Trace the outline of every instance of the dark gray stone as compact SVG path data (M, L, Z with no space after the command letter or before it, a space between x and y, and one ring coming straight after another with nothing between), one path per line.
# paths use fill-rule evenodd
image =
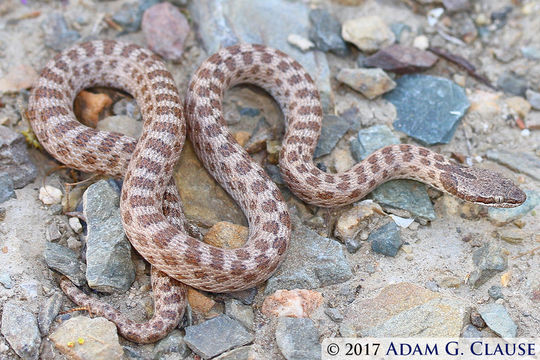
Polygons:
M488 150L486 154L487 158L503 165L513 170L527 175L535 179L540 181L540 158L532 153L518 152L513 152L505 150Z
M503 338L515 338L517 334L517 326L511 318L507 310L502 304L491 303L486 305L480 306L478 310L488 327Z
M324 108L330 108L332 101L330 78L330 72L325 54L318 51L311 51L304 53L299 49L287 42L288 35L296 34L308 39L309 23L309 9L307 5L298 1L276 0L255 1L249 0L199 0L191 2L189 8L194 20L198 25L198 32L208 53L212 54L220 48L236 44L237 42L264 44L280 50L291 56L301 63L314 79L320 92Z
M37 175L37 169L30 159L28 154L27 145L24 137L20 134L13 131L7 127L0 125L0 173L6 173L11 177L15 190L23 187L34 180Z
M524 216L536 208L540 203L540 194L532 190L524 190L527 197L526 201L521 205L517 207L513 208L496 208L492 207L488 208L488 215L490 219L498 223L507 223L520 218Z
M227 293L226 295L231 298L241 301L244 305L249 305L253 304L255 297L257 294L257 288L253 287L255 288L251 288L244 290L233 292Z
M473 325L469 324L467 325L466 325L462 331L461 337L464 338L480 338L482 337L482 333Z
M373 200L383 206L391 208L406 210L415 218L421 218L427 220L433 220L437 217L427 192L425 184L412 180L391 180L377 187L371 194Z
M56 292L47 299L45 303L40 309L38 316L38 324L41 335L45 336L49 334L49 330L52 323L58 314L60 310L62 303L62 296Z
M282 177L281 178L281 173L279 167L275 165L269 164L265 164L265 169L268 175L269 175L273 182L279 185L284 185L285 183Z
M497 86L506 93L510 94L524 97L527 89L527 82L526 78L521 77L509 71L506 71L500 75L497 81Z
M290 360L312 360L321 358L321 347L319 341L319 333L313 321L308 318L279 317L275 335L278 346L285 359Z
M70 29L63 15L55 12L50 14L43 22L42 26L45 36L45 40L44 42L46 46L52 48L53 50L60 51L68 47L78 40L82 36L76 31Z
M496 274L507 269L508 263L507 255L498 247L488 242L478 249L473 254L473 263L477 266L470 275L468 282L475 287L479 287L486 282Z
M68 277L75 285L80 286L84 283L85 279L83 270L81 269L82 265L79 260L77 255L73 250L58 244L50 242L46 242L46 245L44 253L44 258L48 267Z
M102 292L123 292L128 290L135 278L135 268L131 258L131 247L124 233L119 207L119 195L107 181L102 180L88 187L83 196L84 212L87 222L88 233L87 238L86 260L87 262L86 277L89 287Z
M395 129L401 131L423 143L430 145L444 143L449 143L458 125L461 118L467 110L470 104L464 90L453 82L447 79L426 75L414 74L403 76L396 81L398 86L384 97L395 106L397 111L397 119L393 124Z
M327 11L323 9L314 9L309 12L309 17L312 26L309 32L309 37L319 50L326 52L332 52L340 56L348 56L349 50L345 42L341 36L341 24Z
M6 173L0 173L0 203L2 203L10 199L15 198L16 198L16 195L14 191L14 186L13 181L10 175Z
M193 352L206 359L214 357L228 350L251 343L254 338L239 322L225 315L221 315L197 325L185 327L186 334L184 340Z
M342 247L337 241L320 236L318 233L303 225L295 213L291 213L291 218L293 225L293 229L287 256L276 272L267 282L265 293L268 294L272 293L279 289L312 289L334 284L342 283L348 280L352 277L352 273L351 268L346 259Z
M488 294L492 299L496 300L504 298L504 295L503 295L501 286L493 285L488 290Z
M470 319L472 326L473 324L476 328L481 329L486 327L486 325L484 321L478 311L474 310L473 310L470 315Z
M368 240L371 244L371 247L373 251L384 255L394 257L398 251L401 247L403 243L400 236L400 232L398 227L394 222L390 222L369 234Z
M178 354L182 359L190 354L191 352L188 347L184 340L184 336L182 334L179 330L174 330L155 345L153 352L153 357L155 360L159 360L163 358L169 354Z
M322 122L322 128L318 143L314 153L314 158L329 154L336 145L337 143L349 129L350 125L348 121L338 116L334 115L325 115Z
M39 356L39 351L41 343L41 338L38 327L37 321L34 315L25 308L21 303L13 301L8 301L3 305L1 332L16 354L25 360L37 360Z
M117 12L113 14L112 19L118 24L123 27L123 32L134 32L139 30L141 25L142 17L145 10L158 3L162 1L158 0L139 0L138 5L131 3L124 3Z

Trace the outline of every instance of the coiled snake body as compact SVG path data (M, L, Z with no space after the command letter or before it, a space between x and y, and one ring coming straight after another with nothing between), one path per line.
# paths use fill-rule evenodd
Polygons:
M183 314L186 284L205 291L226 292L249 288L268 278L280 263L287 249L291 229L288 210L279 190L266 174L235 141L226 128L222 110L222 97L226 89L240 83L255 84L268 91L280 106L288 123L279 162L283 177L292 191L305 202L324 207L336 207L359 200L381 183L396 178L415 179L468 201L502 207L517 206L525 200L525 194L509 180L491 171L459 166L426 148L406 144L389 146L379 150L346 172L335 174L325 173L314 165L312 158L321 129L322 111L316 85L299 63L280 51L260 45L245 44L224 48L206 60L192 77L185 101L185 110L172 77L160 59L149 51L136 45L110 41L93 41L77 45L59 54L46 65L32 91L29 104L29 115L34 132L45 149L62 163L85 172L96 172L124 178L121 199L121 212L126 233L133 246L152 266L155 312L152 319L143 324L135 324L110 306L84 294L66 279L61 280L62 289L76 303L116 323L121 334L134 342L154 342L177 325ZM220 249L188 236L179 195L171 175L181 151L186 131L185 116L188 132L197 154L206 168L241 207L249 223L249 235L245 246L237 249ZM125 135L92 129L82 125L76 120L72 110L73 100L80 90L97 85L118 88L133 95L140 107L144 122L142 134L138 141Z

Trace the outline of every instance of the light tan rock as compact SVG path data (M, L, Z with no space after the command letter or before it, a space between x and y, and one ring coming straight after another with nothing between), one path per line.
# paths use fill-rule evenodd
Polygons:
M49 337L60 351L66 355L71 359L83 360L94 359L108 359L112 360L119 359L123 359L123 349L118 340L117 330L115 324L101 317L95 318L91 318L84 316L80 316L70 319L63 323Z
M342 27L342 35L343 39L354 44L361 50L368 53L374 52L385 46L391 45L395 40L395 35L379 16L367 16L349 20L344 23Z
M227 222L218 222L212 227L204 237L203 241L207 243L218 247L231 249L232 248L238 248L243 246L247 240L249 231L247 227Z
M357 69L341 69L337 76L337 80L349 86L369 99L373 99L395 88L397 84L381 69L376 68L374 69L369 69L359 68Z
M96 129L99 119L99 115L104 109L112 104L112 100L107 94L96 94L83 90L76 96L74 103L74 112L79 120L85 125Z
M531 109L531 105L527 100L522 97L518 96L513 96L515 97L506 98L505 103L522 118L524 118L527 116Z
M189 286L187 294L187 298L191 308L203 314L207 314L211 310L215 304L215 301L207 296L196 290L190 287Z
M354 239L360 231L364 229L369 231L369 227L367 223L371 217L377 214L383 214L382 208L376 203L370 200L365 200L354 205L355 206L341 214L336 224L334 235L338 238L344 241Z
M293 290L278 290L273 294L267 297L264 301L262 307L262 313L268 316L283 317L288 317L303 318L308 317L323 303L323 298L320 293L312 290L300 289L295 289Z
M38 198L46 205L51 205L60 203L62 199L62 191L59 189L55 187L49 185L45 185L45 186L40 188Z

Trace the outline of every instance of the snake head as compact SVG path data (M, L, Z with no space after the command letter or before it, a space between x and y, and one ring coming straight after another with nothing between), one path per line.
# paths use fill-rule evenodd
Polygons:
M444 170L440 176L441 183L446 191L464 200L486 206L506 208L520 206L526 199L526 194L509 179L492 170L470 167L465 167L457 165L446 165Z

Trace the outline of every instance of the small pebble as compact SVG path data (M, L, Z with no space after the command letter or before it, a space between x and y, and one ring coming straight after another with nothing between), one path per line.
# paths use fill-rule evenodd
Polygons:
M403 243L401 239L399 230L397 226L394 222L390 222L376 230L369 235L368 241L370 241L371 245L373 251L388 256L396 256L397 252L401 247Z
M488 295L495 300L502 299L504 298L504 296L502 292L502 288L501 286L493 285L488 290Z
M75 233L81 233L82 231L82 225L80 221L77 217L70 217L68 221L71 228Z
M45 205L49 205L58 204L61 202L63 194L61 190L55 187L49 185L45 185L45 186L40 188L39 193L39 198Z
M424 35L420 35L415 38L413 42L413 46L421 50L426 50L428 47L429 49L429 39Z
M144 12L142 23L142 29L149 47L154 51L168 60L175 61L180 61L183 53L186 39L190 31L189 23L184 15L173 5L167 2L155 4Z
M297 34L290 34L287 38L287 40L291 45L295 46L304 52L314 48L315 44L311 41Z
M343 39L354 44L356 46L361 50L368 53L374 52L385 46L391 45L395 40L395 35L379 16L367 16L348 20L342 25L342 35Z

